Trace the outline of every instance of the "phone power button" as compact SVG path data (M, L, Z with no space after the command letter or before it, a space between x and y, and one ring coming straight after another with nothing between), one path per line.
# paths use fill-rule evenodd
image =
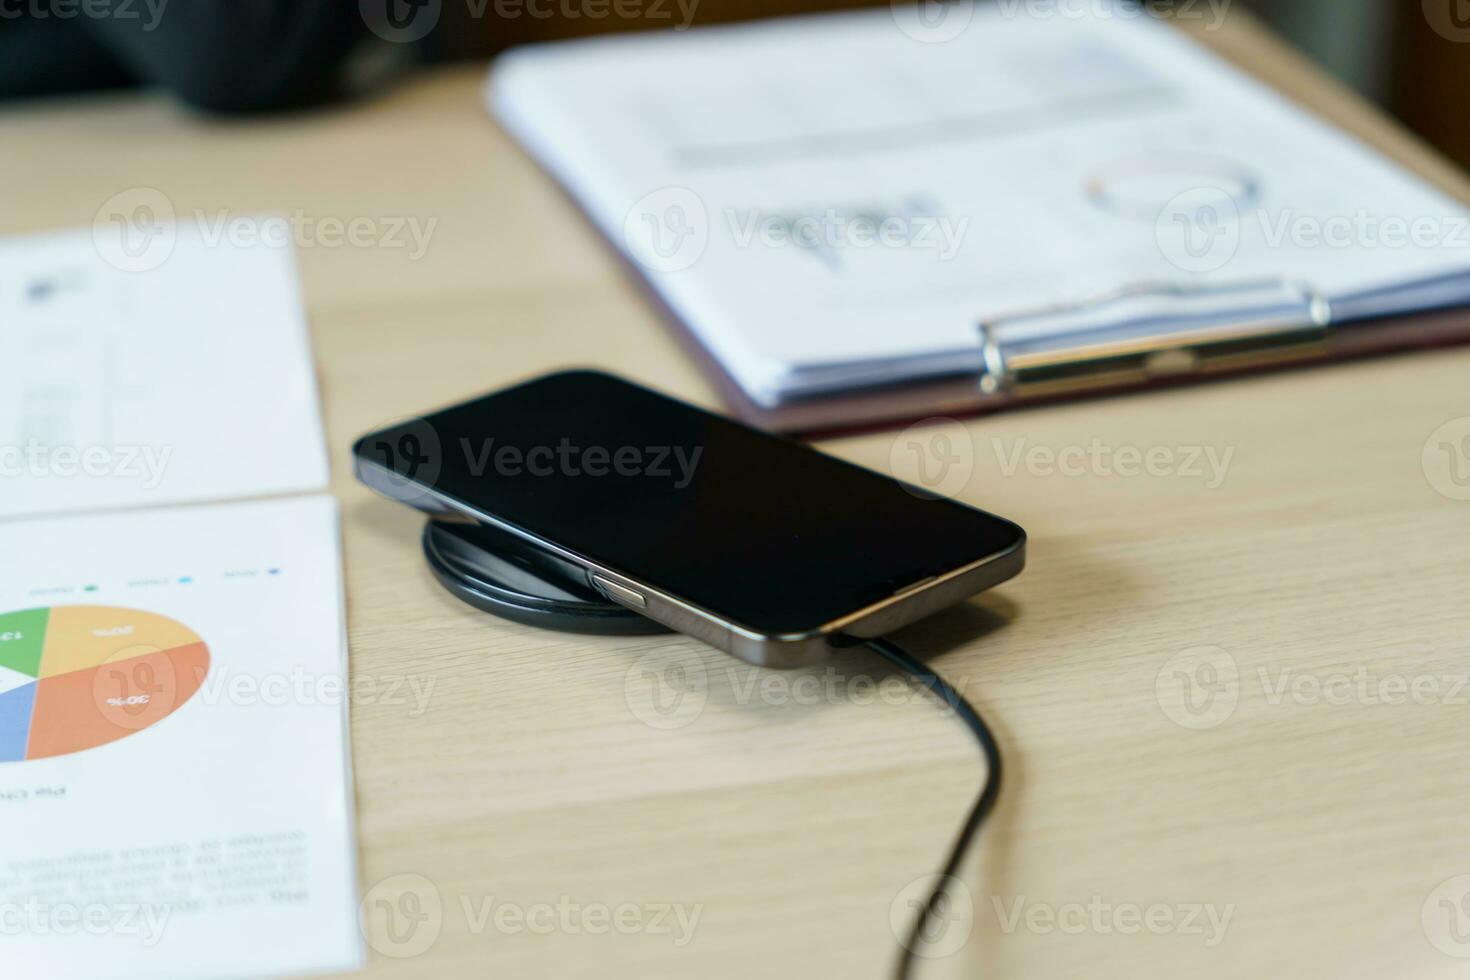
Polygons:
M641 593L635 590L611 581L601 576L593 574L592 579L594 584L616 601L624 605L639 609L647 608L646 597Z

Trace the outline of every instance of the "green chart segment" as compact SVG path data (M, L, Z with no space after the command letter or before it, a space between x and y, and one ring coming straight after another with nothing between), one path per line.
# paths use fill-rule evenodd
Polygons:
M101 606L62 606L0 613L0 763L52 757L96 747L145 729L179 708L199 689L210 664L207 646L189 628L165 616L140 610Z
M51 610L47 608L40 608L11 613L0 616L0 666L31 677L38 677L43 653L46 626Z
M34 680L39 676L44 647L45 628L51 610L43 608L0 615L0 763L24 759L36 688Z

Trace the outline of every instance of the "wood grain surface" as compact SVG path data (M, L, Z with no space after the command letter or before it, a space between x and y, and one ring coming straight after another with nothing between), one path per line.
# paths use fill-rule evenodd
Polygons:
M912 883L934 869L983 776L972 741L956 722L863 654L797 674L759 672L681 637L599 639L540 632L480 615L441 592L419 558L419 518L355 485L347 456L353 438L377 425L556 367L595 364L706 405L715 398L600 240L480 107L480 64L430 72L374 101L316 114L243 122L204 121L153 95L117 95L13 107L0 114L0 220L6 233L88 224L108 196L137 185L162 189L178 210L434 221L428 249L312 247L299 252L345 531L352 674L359 693L352 718L363 892L396 903L407 888L434 893L412 935L373 929L371 977L881 977L891 969ZM963 688L996 725L1009 767L1000 807L963 873L972 915L956 905L941 942L958 948L922 965L927 977L1463 977L1470 916L1455 906L1470 890L1469 775L1464 760L1470 668L1470 503L1444 458L1470 430L1470 350L1448 350L1008 414L827 442L824 449L879 470L942 430L964 475L960 497L1019 521L1031 534L1030 566L1018 580L897 637ZM1461 195L1465 178L1239 16L1200 39Z

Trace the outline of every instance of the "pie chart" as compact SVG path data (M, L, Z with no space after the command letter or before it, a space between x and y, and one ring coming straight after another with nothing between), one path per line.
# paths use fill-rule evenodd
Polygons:
M48 758L88 750L142 731L173 713L198 691L210 667L209 651L203 640L185 625L159 614L121 607L76 605L0 613L0 763Z

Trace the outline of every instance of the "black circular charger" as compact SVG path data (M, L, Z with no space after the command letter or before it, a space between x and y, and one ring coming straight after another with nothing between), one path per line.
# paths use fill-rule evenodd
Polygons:
M585 570L514 535L488 525L429 520L422 535L422 547L429 566L439 582L454 596L482 611L526 625L569 632L605 635L647 635L671 632L667 627L609 599L591 585Z

